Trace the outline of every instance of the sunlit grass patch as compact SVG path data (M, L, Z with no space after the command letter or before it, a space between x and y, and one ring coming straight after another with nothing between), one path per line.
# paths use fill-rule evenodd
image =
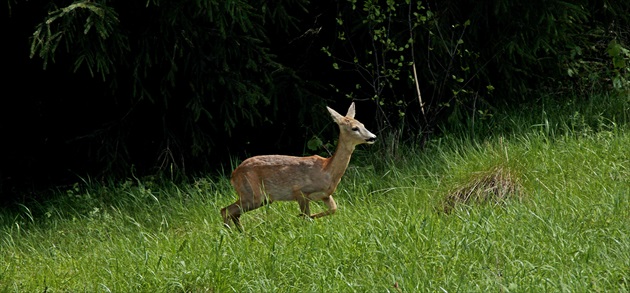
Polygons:
M400 149L402 156L389 160L362 150L354 157L334 196L340 209L334 215L314 220L297 217L300 211L296 202L277 202L242 215L244 233L223 228L219 209L235 201L236 194L225 177L200 177L188 184L156 181L150 178L104 183L85 182L59 193L54 201L35 204L24 204L17 209L0 212L0 292L432 292L627 292L630 288L630 135L625 129L587 134L550 137L543 133L524 133L508 138L491 138L484 140L445 138L424 149ZM320 203L312 203L314 212L326 208ZM445 205L452 212L443 213Z

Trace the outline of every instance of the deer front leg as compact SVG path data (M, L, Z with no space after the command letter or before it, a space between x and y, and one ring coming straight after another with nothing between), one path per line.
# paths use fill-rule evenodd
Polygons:
M311 215L311 218L317 218L333 214L336 212L337 208L336 202L334 200L332 196L328 196L323 198L322 199L322 200L326 206L327 206L328 210L321 212L317 214Z

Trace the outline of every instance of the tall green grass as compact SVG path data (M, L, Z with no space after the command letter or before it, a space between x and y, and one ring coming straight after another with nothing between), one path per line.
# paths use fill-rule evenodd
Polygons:
M340 210L334 215L312 221L297 217L299 210L296 203L275 203L245 214L241 219L246 231L240 233L223 228L218 209L235 201L235 194L224 177L200 177L190 184L180 185L148 179L101 183L86 180L67 190L59 190L52 201L0 212L0 292L394 292L630 292L630 131L618 121L608 118L597 128L586 122L577 126L571 119L577 112L557 112L553 115L519 111L505 127L512 130L483 138L449 134L432 142L424 150L402 145L397 156L374 156L383 145L359 148L335 195ZM497 202L461 202L448 212L443 211L444 199L496 168L509 169L519 185L519 195ZM315 204L314 209L324 209L322 205ZM545 126L543 115L549 115Z

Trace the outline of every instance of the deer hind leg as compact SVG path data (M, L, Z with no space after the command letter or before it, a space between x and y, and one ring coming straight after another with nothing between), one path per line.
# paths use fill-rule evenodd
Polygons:
M223 218L225 227L228 228L230 227L230 221L232 221L236 226L239 230L243 230L239 219L242 213L241 204L240 199L234 203L222 209L221 210L221 214Z
M233 180L233 186L240 198L234 203L222 209L221 212L226 228L230 226L230 220L234 223L239 230L242 231L242 227L240 223L240 216L247 212L258 208L270 202L263 194L262 190L251 185L248 180ZM245 184L238 184L243 182Z
M311 218L317 218L333 214L336 212L337 208L336 202L334 200L332 196L328 196L323 198L322 199L322 200L327 207L328 208L326 211L318 213L318 214L311 215Z

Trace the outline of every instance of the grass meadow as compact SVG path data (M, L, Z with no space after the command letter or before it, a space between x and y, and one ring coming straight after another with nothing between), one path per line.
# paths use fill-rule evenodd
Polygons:
M532 111L524 109L510 115L497 115L486 126L500 130L477 138L462 130L430 142L423 151L402 143L395 153L383 154L388 142L385 137L371 147L359 147L334 196L340 209L334 215L315 220L300 219L297 202L276 202L242 216L243 234L223 228L219 209L233 202L236 196L225 176L201 176L189 184L177 184L145 178L106 183L85 179L70 188L56 190L52 200L0 211L0 292L630 292L630 129L625 125L628 101L621 106L599 111L600 103L565 112L562 107ZM312 203L313 213L324 206Z

